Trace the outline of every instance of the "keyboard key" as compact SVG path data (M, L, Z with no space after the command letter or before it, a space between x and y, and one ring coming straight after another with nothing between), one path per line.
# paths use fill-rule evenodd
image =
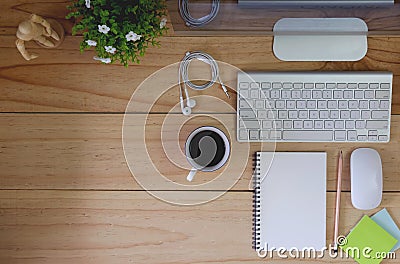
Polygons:
M282 93L282 97L283 99L287 99L291 98L291 91L289 90L283 90Z
M317 129L323 129L324 123L323 121L319 120L318 120L314 122L314 128Z
M312 94L313 99L321 99L322 97L322 91L318 90L314 90L313 89Z
M334 122L335 129L344 129L344 121L340 120Z
M259 119L267 119L267 111L265 110L259 110L257 113L258 120Z
M280 90L271 90L270 93L270 98L275 99L281 98L280 97Z
M266 129L272 129L273 127L273 121L269 120L265 121L262 121L262 127Z
M258 99L259 97L259 92L261 91L257 90L250 90L250 98L253 99Z
M297 99L301 98L301 91L299 90L293 90L292 93L292 99Z
M284 120L286 121L283 121L283 128L286 129L291 129L293 125L293 122L288 120Z
M388 141L388 136L384 135L380 135L379 137L378 135L378 140L380 141L384 141L384 142Z
M358 86L359 89L367 89L368 88L368 84L366 83L360 83Z
M357 120L356 123L356 129L364 129L365 127L366 122L362 120Z
M265 107L264 100L256 100L255 103L255 107L258 109L264 109Z
M336 84L334 83L327 83L326 86L327 89L335 89L336 88Z
M330 100L329 102L328 100L328 108L331 109L336 109L338 105L337 101Z
M361 111L361 118L364 119L370 119L371 117L371 112L368 110L365 110Z
M390 89L390 84L388 83L381 83L380 88L383 89Z
M374 97L374 91L368 90L366 90L364 94L364 98L367 99L373 99Z
M249 87L249 83L247 82L243 82L239 83L239 88L242 89L248 89Z
M346 99L352 99L353 97L353 91L352 91L347 90L343 92L343 98Z
M240 108L243 109L250 109L252 108L249 103L249 101L244 99L240 99L239 104Z
M346 131L335 131L335 140L342 141L346 140Z
M373 100L369 102L369 105L370 109L378 109L379 107L379 101L375 100Z
M309 115L311 119L318 119L319 117L319 111L313 110L309 112Z
M260 98L265 99L271 98L270 97L270 91L268 90L262 90L260 94Z
M303 88L303 83L294 83L293 86L294 89L299 89Z
M379 84L377 83L370 83L369 87L372 89L378 89L379 88Z
M259 138L259 131L257 130L250 130L249 133L249 139L252 140L258 140Z
M388 127L388 121L370 121L372 120L368 121L367 122L366 128L369 129L387 129Z
M377 136L378 135L378 131L376 130L370 130L369 132L368 130L368 135L371 136Z
M355 109L359 108L359 104L358 101L352 100L351 99L348 103L349 110L350 109Z
M256 120L243 120L241 121L243 128L250 129L260 129L260 126L258 121Z
M254 111L250 110L241 110L239 111L240 115L240 118L247 119L254 119L256 118L255 113Z
M340 113L340 117L343 119L349 119L350 117L350 111L346 110L342 110Z
M271 83L269 82L262 82L261 84L261 88L264 89L270 89L271 87Z
M348 101L339 100L338 103L338 108L341 109L347 109L348 107Z
M284 109L285 107L285 101L281 100L277 100L275 103L275 108L278 109Z
M389 101L385 100L381 100L383 101L380 101L380 108L383 109L388 109L390 108L390 104Z
M281 139L282 137L282 131L270 131L270 138L273 139Z
M260 133L260 139L263 140L269 139L269 132L271 131L267 130L261 130Z
M309 109L315 109L316 107L316 101L312 100L311 100L307 101L307 103L306 108Z
M289 111L289 112L288 115L289 113L289 118L292 119L297 119L298 117L298 111L297 110L295 111Z
M333 98L336 99L342 99L343 97L343 91L335 90L333 92Z
M364 95L364 92L359 90L358 90L354 92L354 98L357 99L363 99Z
M360 111L358 110L352 110L351 113L351 119L360 119L361 115L360 116Z
M247 130L244 130L240 129L239 132L239 139L242 140L247 140L248 138L248 134Z
M353 130L349 131L347 133L347 140L352 141L356 141L357 139L357 132Z
M242 98L249 98L249 90L240 90L240 94Z
M330 113L330 118L333 119L338 119L339 117L339 111L337 110L331 110Z
M355 121L351 120L346 120L345 124L345 128L348 129L355 129Z
M381 91L376 91L376 93L375 98L378 99L389 99L390 95L390 91L383 91L379 90Z
M286 89L291 89L293 87L292 83L285 82L284 84L283 82L283 88Z
M306 101L297 101L297 109L305 109L306 107Z
M316 83L315 86L316 89L324 89L325 88L325 84L323 83Z
M365 135L358 135L357 139L359 140L357 141L367 141L367 136Z
M274 127L272 128L278 129L282 129L283 125L282 126L282 121L278 120L273 122Z
M369 102L364 100L361 100L359 103L359 108L362 109L368 109L369 107Z
M303 125L304 129L312 129L313 127L313 121L309 120L305 120L307 121L304 121Z
M327 129L333 129L334 127L334 122L330 120L329 121L325 121L324 124L324 128Z
M257 82L253 82L250 84L250 88L255 89L253 88L259 89L260 88L260 84Z
M321 119L325 119L329 118L329 111L323 110L321 111L320 112L320 117Z
M313 89L314 87L314 83L305 83L304 86L305 89Z
M282 111L278 111L278 115L279 119L287 119L288 115L288 112L285 110L280 110Z
M358 85L355 83L349 83L348 85L348 89L357 89Z
M388 119L389 117L389 111L372 111L372 119Z
M300 129L303 128L303 121L297 120L296 119L293 123L293 127L296 129Z
M303 130L295 131L297 130L292 131L288 130L290 131L283 131L283 139L286 140L307 141L332 141L333 139L333 132L331 131L314 131L316 130L310 131Z
M308 111L304 110L300 110L299 113L299 118L303 119L307 119L308 117Z
M274 89L278 89L282 88L282 83L275 82L272 84L272 88Z
M302 98L305 99L311 99L311 90L303 90L302 93Z
M377 141L378 139L378 137L376 136L368 136L368 140L371 141Z
M296 101L288 100L290 101L286 101L286 108L289 109L295 109L296 107Z
M327 107L327 101L318 101L318 109L326 109Z
M332 99L332 91L330 90L324 90L322 94L323 99Z
M347 88L347 84L345 83L338 83L337 86L338 89L346 89Z

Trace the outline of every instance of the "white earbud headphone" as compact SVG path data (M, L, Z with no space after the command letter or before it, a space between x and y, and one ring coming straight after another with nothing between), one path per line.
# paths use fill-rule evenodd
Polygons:
M192 108L196 106L196 101L190 98L188 92L187 86L188 86L195 90L204 90L210 87L219 79L221 86L228 98L230 98L226 88L222 82L219 76L219 70L218 66L216 62L209 54L200 52L187 52L180 64L178 77L179 81L180 97L180 102L182 113L187 116L191 114ZM203 85L196 85L189 81L188 72L188 68L190 63L192 59L197 59L203 61L211 66L212 78L209 82ZM185 95L186 99L186 107L185 102L182 90L184 90Z

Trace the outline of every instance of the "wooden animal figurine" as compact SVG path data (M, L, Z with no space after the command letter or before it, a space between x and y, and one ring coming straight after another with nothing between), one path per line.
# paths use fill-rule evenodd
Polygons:
M53 48L60 45L63 39L64 35L64 30L60 23L54 20L51 20L51 23L45 19L38 15L32 14L29 20L26 20L20 23L16 34L17 38L16 43L17 49L26 60L30 60L34 59L39 56L35 54L30 54L25 48L25 42L33 40L34 41L41 46L47 48ZM59 30L58 34L51 24L53 24Z

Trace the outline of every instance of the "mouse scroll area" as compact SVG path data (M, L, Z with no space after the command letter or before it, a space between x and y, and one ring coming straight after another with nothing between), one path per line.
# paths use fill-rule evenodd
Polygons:
M376 150L369 148L358 148L351 154L350 163L351 185L351 198L353 206L357 209L364 210L370 210L379 206L382 200L383 183L382 164L380 156Z

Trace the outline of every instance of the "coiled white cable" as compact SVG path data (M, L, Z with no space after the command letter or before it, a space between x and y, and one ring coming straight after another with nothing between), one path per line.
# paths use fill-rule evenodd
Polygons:
M206 53L197 51L195 52L187 52L185 56L182 60L179 66L179 70L178 77L179 81L180 97L180 102L182 111L185 115L189 115L191 112L191 108L195 106L196 103L194 99L190 99L188 92L187 86L195 90L204 90L210 87L215 84L218 80L224 92L228 98L230 98L229 94L227 90L220 77L219 68L217 63L213 57ZM211 69L211 80L201 85L197 85L193 83L189 80L188 72L190 63L194 59L196 59L204 62L210 65ZM186 107L184 104L183 94L182 90L184 91L186 99Z
M194 18L190 13L189 6L189 0L179 0L179 9L181 16L185 22L187 26L196 27L200 27L210 22L217 16L220 6L220 0L212 0L211 12L207 15L200 18Z

